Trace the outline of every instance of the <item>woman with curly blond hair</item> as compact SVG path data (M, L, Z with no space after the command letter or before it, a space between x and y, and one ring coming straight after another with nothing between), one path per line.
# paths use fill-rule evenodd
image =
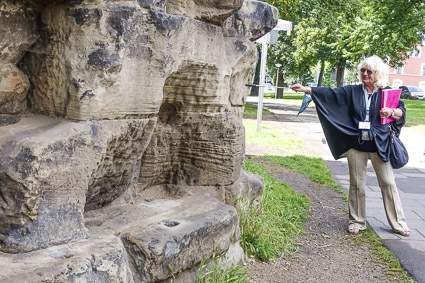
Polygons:
M388 77L388 67L379 57L374 55L363 60L358 67L359 77L362 83L358 85L350 85L338 88L315 87L311 88L296 84L290 87L294 90L309 93L316 105L316 109L331 151L335 159L347 156L348 160L350 180L349 199L349 217L348 232L354 234L366 229L366 203L365 194L367 162L370 159L376 174L383 198L386 215L393 232L408 237L410 233L404 214L398 192L392 167L389 161L388 140L390 138L388 125L381 125L381 118L392 117L396 120L390 123L392 128L398 136L405 121L406 110L401 99L397 108L381 108L381 92L386 84Z

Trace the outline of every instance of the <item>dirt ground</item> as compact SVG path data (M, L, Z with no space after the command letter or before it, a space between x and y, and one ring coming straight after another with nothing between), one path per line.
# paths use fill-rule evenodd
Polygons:
M290 185L296 191L307 195L310 199L309 219L304 225L305 235L300 235L297 240L301 252L293 254L290 258L276 258L271 264L258 261L247 263L249 282L255 283L276 282L393 282L398 280L386 274L384 269L380 263L372 261L372 257L368 244L358 245L354 239L356 237L347 233L348 214L347 204L342 198L342 194L318 185L303 175L292 172L285 167L277 165L271 165L270 169L275 178ZM285 115L284 105L274 110L275 114L266 114L263 119L267 121L279 121L284 123L293 118L293 112L299 107L289 107L290 115ZM261 148L252 147L247 143L247 155L262 155ZM304 121L308 123L319 122L313 117L315 112L309 111Z

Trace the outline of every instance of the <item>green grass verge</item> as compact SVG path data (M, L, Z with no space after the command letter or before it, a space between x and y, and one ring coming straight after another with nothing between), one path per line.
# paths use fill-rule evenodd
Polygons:
M385 268L387 275L393 276L399 282L405 282L414 283L415 281L401 266L399 261L396 256L383 245L380 239L369 225L366 230L362 232L355 236L355 240L358 245L362 245L364 243L370 244L370 249L373 255L372 260Z
M213 254L211 258L203 260L200 265L197 276L195 280L196 283L239 283L246 282L247 278L247 274L248 270L244 267L233 264L229 265L223 262L225 255L223 254L217 255Z
M257 109L258 109L257 105L251 104L246 102L244 110L244 114L251 115L257 115ZM263 114L268 113L272 113L272 112L264 108L263 109Z
M299 173L304 174L316 183L332 189L343 194L343 190L341 185L335 181L330 171L327 167L325 161L321 158L314 158L301 155L295 155L293 156L263 156L267 159L276 164L282 165L287 167L293 171Z
M295 235L303 233L302 223L306 221L309 207L309 201L307 196L296 192L286 184L278 181L267 173L266 169L254 162L249 161L245 161L244 165L244 169L263 177L265 185L264 192L256 208L254 206L246 207L241 205L240 213L241 245L247 253L263 261L269 261L275 257L287 255L297 250L297 246L294 240Z
M425 131L425 101L423 100L402 100L404 101L407 112L406 117L406 124L405 126L414 131L420 133L424 133Z
M282 126L277 128L276 125L271 124L267 121L263 121L261 124L261 131L256 130L257 121L250 119L243 119L243 124L245 127L245 139L249 144L263 148L268 154L288 155L289 154L300 154L305 152L305 141L302 139L295 136L292 131Z

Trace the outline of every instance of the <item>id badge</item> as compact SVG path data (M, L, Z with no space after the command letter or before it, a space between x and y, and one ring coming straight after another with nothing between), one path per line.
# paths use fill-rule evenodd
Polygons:
M370 128L370 122L366 121L368 122L364 121L360 121L362 122L359 122L359 129L365 130L369 130Z
M370 139L369 135L369 131L363 130L362 133L361 138L362 136L362 141L369 141Z

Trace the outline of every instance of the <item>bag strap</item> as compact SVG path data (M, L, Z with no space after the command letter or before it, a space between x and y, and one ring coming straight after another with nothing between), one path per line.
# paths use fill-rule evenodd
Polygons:
M389 130L389 134L388 138L390 139L391 143L394 143L394 137L396 137L396 136L395 132L391 126L391 123L388 124Z

